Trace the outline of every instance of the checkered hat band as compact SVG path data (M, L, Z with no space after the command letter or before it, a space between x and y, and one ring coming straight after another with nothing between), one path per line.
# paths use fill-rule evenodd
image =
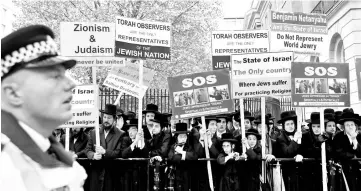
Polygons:
M36 42L32 44L29 44L25 47L23 47L18 50L13 51L12 53L5 56L4 59L1 59L1 77L2 77L8 73L13 66L17 63L24 62L28 62L38 58L41 56L54 56L58 55L57 46L54 40L49 36L47 36L47 40L46 41Z

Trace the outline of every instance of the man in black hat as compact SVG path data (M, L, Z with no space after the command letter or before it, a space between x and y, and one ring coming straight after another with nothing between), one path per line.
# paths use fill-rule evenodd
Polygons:
M95 145L96 142L95 129L90 132L90 138L88 142L86 150L87 156L90 159L98 160L105 159L107 160L119 158L121 155L121 144L123 139L126 134L125 132L116 128L116 118L117 110L116 106L108 103L105 107L105 110L100 111L103 115L102 119L102 123L99 130L100 146ZM103 187L103 190L112 190L114 185L113 180L116 180L111 176L114 176L114 169L103 168L105 167L98 162L97 165L93 165L92 172L92 176L90 176L90 186L91 190L96 190Z
M152 128L152 124L151 119L154 119L156 114L157 115L160 114L158 110L158 106L154 104L147 104L146 108L143 112L142 110L143 115L145 115L145 124L146 124L143 128L145 139L149 140L150 139L152 138L151 130Z
M70 153L65 151L62 145L52 136L52 132L60 126L71 119L73 115L71 110L72 90L76 85L65 76L65 70L73 67L77 61L64 58L58 55L57 46L54 40L54 32L49 28L42 25L32 25L18 30L1 39L1 120L1 145L2 149L1 172L6 175L0 177L1 190L54 190L59 189L82 190L83 182L86 178L85 170L73 159ZM49 174L62 174L61 180L56 176L49 176Z
M123 130L122 129L126 122L127 118L127 116L125 115L123 110L119 107L117 107L117 112L116 117L117 117L116 122L116 126L119 130Z
M73 157L76 158L87 158L85 151L86 146L89 139L89 135L85 134L84 129L85 128L71 128L69 142L69 151L73 152ZM65 135L63 135L61 139L61 143L65 146Z
M122 149L122 158L147 158L148 156L148 150L146 145L144 142L144 134L142 130L142 128L138 133L138 119L132 119L129 124L124 125L124 130L128 132L128 136L124 137L121 145ZM138 144L140 142L143 144Z
M135 113L131 111L128 111L124 113L125 118L125 120L126 118L125 123L129 124L129 123L131 119L135 119L136 118L136 114Z
M244 119L245 117L244 121L245 131L246 131L251 128L252 128L252 122L255 118L253 117L249 111L244 111ZM235 113L234 114L234 120L235 120L240 123L241 122L240 117L240 113L239 111ZM241 128L238 128L240 129L234 131L233 133L234 137L236 137L241 134Z

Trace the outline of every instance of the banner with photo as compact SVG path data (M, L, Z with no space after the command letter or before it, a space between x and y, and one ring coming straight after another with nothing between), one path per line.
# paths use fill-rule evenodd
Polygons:
M249 30L245 31L212 31L212 36L211 40L212 44L212 62L213 70L227 69L231 68L230 57L233 54L243 54L262 53L269 52L269 36L267 30Z
M225 70L219 70L207 72L184 75L172 77L168 77L168 82L170 94L172 102L172 109L174 118L178 119L203 116L217 114L233 112L234 110L234 103L230 96L230 75L228 70L224 69Z
M314 62L316 63L308 62L292 62L291 67L292 89L292 107L350 107L350 92L349 69L349 63L324 63Z
M301 13L297 13L281 12L271 11L270 39L270 52L288 51L292 51L296 53L303 54L320 56L324 50L328 49L327 36L327 19L325 14Z
M291 63L293 60L293 52L278 52L276 53L245 54L239 55L231 55L232 65L232 98L235 99L251 97L274 96L286 96L291 94Z

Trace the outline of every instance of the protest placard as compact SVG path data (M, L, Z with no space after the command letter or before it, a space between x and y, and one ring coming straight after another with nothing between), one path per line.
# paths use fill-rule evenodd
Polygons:
M361 100L361 58L356 58L355 65L357 81L356 83L358 87L358 94L360 102Z
M291 62L292 94L292 107L350 107L350 98L349 63L325 63L299 62Z
M269 39L267 30L248 30L246 31L212 31L212 35L211 39L212 45L212 62L213 70L217 70L221 69L230 68L230 55L235 54L245 54L260 53L269 52Z
M327 20L325 14L317 14L295 13L287 13L281 12L271 11L270 40L270 52L289 51L293 51L297 53L320 56L323 50L328 48L327 40L324 38L327 38Z
M60 35L61 51L62 55L67 56L114 56L115 32L115 23L97 22L60 22Z
M293 60L293 52L279 52L277 53L244 54L242 55L231 55L232 67L232 98L235 99L250 97L275 96L282 96L291 95L291 63Z
M143 67L143 84L140 88L139 83L139 65L136 63L126 62L125 66L124 67L114 66L112 68L105 80L103 85L117 90L136 97L143 97L154 76L155 73L156 72L148 68Z
M94 127L98 118L97 113L97 107L95 107L95 90L96 86L92 85L82 85L78 86L72 90L73 94L73 97L71 102L72 108L73 118L61 126L59 127Z
M88 56L90 57L71 57L71 58L76 60L77 61L77 65L75 66L86 66L84 67L90 66L88 67L95 66L113 66L111 65L124 66L125 64L125 58L117 57L92 57Z
M133 57L140 58L160 59L165 60L170 60L171 55L170 52L171 28L171 24L169 23L161 22L145 21L117 16L116 19L116 26L115 49L115 56Z
M168 77L168 82L170 94L172 101L172 106L173 116L177 119L195 117L216 114L232 112L234 111L234 104L230 96L230 78L228 70L224 69L225 70L219 70L207 72L184 75L172 77Z

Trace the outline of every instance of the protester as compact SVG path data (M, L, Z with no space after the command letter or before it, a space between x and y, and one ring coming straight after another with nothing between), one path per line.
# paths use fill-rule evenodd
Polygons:
M128 132L128 136L124 137L121 145L122 155L121 153L122 158L147 158L148 156L148 151L147 146L144 141L144 134L142 130L138 131L138 119L132 119L128 125L127 123L124 127L124 131L125 130Z
M238 140L234 139L232 133L223 133L221 139L222 149L220 153L217 158L217 161L222 167L220 171L221 176L219 186L219 191L236 191L240 189L240 185L238 174L238 167L237 162L240 158L240 154L239 153L234 151L236 141Z
M1 190L31 191L56 190L81 190L87 176L83 167L79 165L55 138L51 133L58 127L71 119L73 115L71 110L72 90L76 85L65 76L65 70L74 67L77 61L58 56L57 45L54 40L55 36L51 29L42 25L31 25L13 32L1 40L1 148L1 173L0 178Z
M123 130L122 129L125 124L127 120L127 116L125 115L123 110L119 107L117 107L117 111L116 115L117 117L116 122L116 126L119 130Z
M128 111L124 113L125 118L125 120L126 118L125 123L129 124L129 123L131 119L135 119L136 118L136 114L135 113L131 111Z
M188 133L189 135L190 131L187 131L187 124L185 123L177 123L176 126L175 137L176 135L176 143L171 146L168 156L168 160L171 165L174 165L175 169L176 169L175 174L175 183L174 190L179 191L187 191L190 189L191 185L189 185L189 179L190 175L189 173L191 169L188 167L186 163L181 162L181 161L190 160L197 160L198 158L197 154L195 152L193 147L189 142Z
M73 154L73 156L75 159L80 158L87 158L85 150L89 139L89 135L85 134L84 129L85 128L71 128L70 134L69 137L69 152L70 150ZM61 139L61 142L65 148L65 135L63 135Z
M297 163L303 161L303 157L300 153L300 142L302 138L302 134L301 131L297 131L297 116L295 111L286 111L281 113L281 118L278 123L282 124L283 129L280 135L277 139L275 148L272 153L278 158L295 158ZM289 185L288 189L292 190L296 189L296 184L297 178L295 174L297 171L297 164L291 164L283 163L282 168L283 178L285 185Z
M145 139L148 140L152 138L152 133L151 135L152 129L152 124L153 126L151 119L154 119L155 115L156 115L160 114L158 110L158 106L154 104L147 104L146 107L147 108L143 111L142 112L143 115L145 115L145 126L143 126L144 136Z
M342 114L339 123L343 124L344 128L344 132L340 132L335 135L334 141L335 159L341 163L343 171L346 177L346 179L349 185L361 186L357 177L361 176L359 170L361 166L357 163L353 163L348 160L355 158L361 158L361 145L357 139L358 132L356 128L357 125L360 125L361 122L355 115L351 110L346 110ZM351 190L355 190L352 187Z
M252 128L252 123L255 118L254 118L249 111L244 111L244 119L245 117L244 122L245 130L247 131L248 129ZM240 112L238 112L234 114L234 119L240 123ZM236 137L239 135L241 135L241 129L239 128L238 130L233 132L233 136Z
M116 127L116 106L111 104L107 104L104 111L99 111L103 114L102 123L99 132L100 146L96 146L96 141L95 130L91 131L89 140L87 144L86 151L88 159L101 160L101 159L110 160L115 159L122 156L121 146L123 139L126 134L124 131L120 130ZM113 168L106 166L102 163L93 163L91 171L90 190L98 190L101 188L106 191L114 189L116 183L114 182L117 175L116 171Z
M242 187L246 190L250 191L257 190L261 187L261 182L260 178L261 170L262 150L259 141L261 140L261 136L257 130L258 129L248 129L246 133L246 137L242 139L242 144L244 144L246 149L245 155L241 155L247 159L244 166L243 165L242 173L245 176L242 176L246 183Z

